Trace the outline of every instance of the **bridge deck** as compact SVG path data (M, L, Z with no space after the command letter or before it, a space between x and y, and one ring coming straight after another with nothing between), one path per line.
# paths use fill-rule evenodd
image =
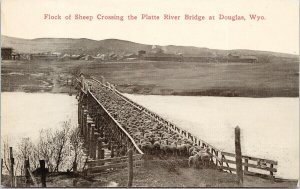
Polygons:
M136 143L142 147L142 150L148 150L147 147L150 147L155 140L161 143L161 145L175 145L175 141L179 145L188 144L192 145L193 141L182 136L165 126L149 115L145 113L140 109L127 101L120 96L116 93L112 93L107 87L100 85L96 81L92 80L86 80L91 86L91 91L94 95L114 118L119 123L120 123L125 130L132 136Z
M125 97L119 92L109 83L102 83L99 81L92 78L90 79L84 79L84 81L77 81L82 82L82 92L86 94L91 94L96 101L107 111L112 118L114 120L129 134L134 141L135 145L145 153L155 154L159 153L175 155L188 156L192 145L195 145L207 148L207 152L211 155L211 161L221 169L229 171L229 172L236 171L235 164L235 154L222 151L202 140L194 136L190 133L165 120L155 113ZM274 172L277 172L277 168L278 162L276 161L265 159L248 156L242 156L244 171L245 174L254 174L263 177L274 178ZM260 171L266 171L269 173L263 173Z

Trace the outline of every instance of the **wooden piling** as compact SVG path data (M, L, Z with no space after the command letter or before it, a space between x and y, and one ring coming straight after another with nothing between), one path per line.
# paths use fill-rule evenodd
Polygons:
M97 150L97 159L104 159L104 150L102 149L103 147L103 143L101 138L98 138L97 140L98 144L97 145L98 149ZM103 165L103 163L100 163L100 165Z
M113 142L111 142L111 148L110 146L111 150L111 158L115 157L114 156L115 147Z
M88 154L90 152L90 148L89 150L90 146L90 142L91 130L91 122L89 120L88 118L86 132L85 144L88 150Z
M128 152L128 187L132 187L133 179L133 151L131 148Z
M94 156L94 152L93 154L95 146L94 145L94 140L95 126L92 124L90 124L90 131L89 142L88 140L89 144L89 155L92 159Z
M83 134L84 140L86 138L87 128L87 111L85 110L83 110L83 115L82 124L83 130Z
M240 128L237 126L235 129L235 145L236 161L236 167L237 177L237 181L240 187L241 186L243 185L243 176L242 159L241 145L240 140Z

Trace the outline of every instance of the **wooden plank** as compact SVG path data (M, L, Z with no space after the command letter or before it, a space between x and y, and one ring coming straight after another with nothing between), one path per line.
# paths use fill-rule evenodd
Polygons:
M219 168L226 170L232 171L236 171L236 169L231 167L220 166L222 167Z
M234 153L224 152L222 150L221 154L225 156L235 157L235 154Z
M221 158L210 152L206 152L209 154L214 158L218 160L219 161L221 161Z
M278 162L273 160L266 159L253 157L249 156L243 156L243 158L247 158L248 160L257 161L263 161L267 163L273 164L274 165L278 165Z
M124 162L123 162L111 164L104 165L100 166L96 166L88 168L87 171L91 172L95 171L99 171L113 168L118 168L122 167L127 168L127 166L128 162L126 161ZM134 166L140 165L144 162L141 160L137 161L134 161Z
M113 162L118 161L127 160L128 158L128 156L123 156L121 157L110 158L104 159L94 160L90 160L87 162L88 164L99 163ZM133 158L134 160L138 160L142 158L142 155L140 154L138 155L134 155Z
M264 168L254 164L244 163L241 165L248 167L259 169L267 171L276 172L277 172L277 169L275 168L268 167L264 167ZM231 164L235 164L237 163L233 160L223 159L223 162L226 162Z
M245 176L246 175L255 176L268 179L274 179L274 177L273 177L268 174L257 173L249 171L244 171Z
M275 165L278 165L278 162L276 161L267 159L254 157L250 156L243 155L242 158L245 159L246 159L254 161L260 161L260 160L265 162L268 163ZM222 155L233 157L235 157L235 154L233 153L226 152L222 152L221 151Z
M246 175L257 176L262 178L266 178L270 179L270 175L266 174L252 172L248 171L244 171L245 176ZM234 168L227 167L221 166L221 169L228 170L236 172L236 169Z
M98 171L114 168L127 167L127 162L121 162L123 163L110 164L101 166L97 166L93 167L87 169L88 172Z

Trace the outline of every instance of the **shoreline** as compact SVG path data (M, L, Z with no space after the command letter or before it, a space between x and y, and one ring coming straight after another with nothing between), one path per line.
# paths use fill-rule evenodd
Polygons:
M299 98L299 94L297 95L290 95L282 96L274 94L275 95L246 95L240 96L222 95L201 95L201 93L195 93L197 94L187 92L186 94L185 92L179 93L173 93L169 94L161 93L162 94L156 93L135 93L133 92L120 90L118 89L121 93L125 94L136 95L144 95L163 96L174 96L193 97L221 97L240 98ZM61 94L69 94L69 88L63 88L62 90L58 90L54 91L50 90L1 90L1 92L14 92L33 93L42 93ZM76 91L73 87L71 93L72 95L76 94ZM38 88L42 86L36 86Z

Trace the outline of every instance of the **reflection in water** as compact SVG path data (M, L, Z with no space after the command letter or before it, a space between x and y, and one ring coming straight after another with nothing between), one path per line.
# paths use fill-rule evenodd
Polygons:
M299 170L299 112L299 98L254 98L220 97L201 97L179 96L138 95L124 94L129 98L157 113L168 120L185 129L218 148L230 152L234 152L234 128L238 125L241 129L241 134L242 150L243 154L264 158L277 160L279 163L277 176L288 178L298 178Z

